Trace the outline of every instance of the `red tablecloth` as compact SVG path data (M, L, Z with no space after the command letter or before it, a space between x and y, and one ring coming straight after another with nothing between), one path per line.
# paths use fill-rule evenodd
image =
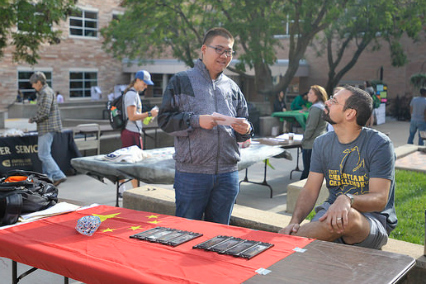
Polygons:
M266 268L294 252L294 248L298 247L302 248L313 240L309 239L205 222L108 206L97 206L95 207L8 228L0 231L0 256L69 277L87 283L169 283L173 282L196 283L240 283L254 275L259 268ZM218 235L224 235L271 243L273 247L249 260L191 248L193 246ZM203 236L176 247L132 239L129 236L157 226L167 227L201 233ZM75 228L78 219L87 215L99 215L102 222L97 232L91 237L79 234Z

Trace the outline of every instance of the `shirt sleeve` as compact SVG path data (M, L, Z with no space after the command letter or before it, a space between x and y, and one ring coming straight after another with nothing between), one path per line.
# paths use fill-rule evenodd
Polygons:
M369 173L369 178L382 178L391 180L393 178L395 165L395 155L392 143L388 140L381 142L380 141L372 142L372 143L380 146L373 148L371 155L371 159Z
M44 92L43 91L40 95L38 99L38 107L36 115L32 118L32 121L39 123L44 121L48 119L51 110L52 102L53 97L48 95Z

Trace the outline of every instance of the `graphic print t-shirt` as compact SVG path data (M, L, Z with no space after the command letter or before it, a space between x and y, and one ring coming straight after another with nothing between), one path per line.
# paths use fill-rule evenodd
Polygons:
M310 171L324 174L329 192L328 202L332 204L339 195L349 193L356 195L361 195L369 192L369 182L370 178L382 178L391 180L391 184L388 201L385 209L380 213L386 216L387 220L387 224L391 230L396 226L397 220L394 205L395 173L394 169L395 159L394 149L392 143L387 136L373 129L363 128L359 136L353 142L346 144L342 144L339 142L335 132L330 132L317 138L314 143L313 148Z

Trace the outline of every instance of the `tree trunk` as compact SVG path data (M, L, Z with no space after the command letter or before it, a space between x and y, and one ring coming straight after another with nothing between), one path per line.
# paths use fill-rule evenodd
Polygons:
M268 91L265 92L265 90L272 90L273 88L272 74L270 68L267 64L260 62L261 63L256 63L254 66L256 76L255 77L255 81L256 93L259 94L263 94L263 95L268 97L269 102L273 105L274 101L274 96L272 92Z

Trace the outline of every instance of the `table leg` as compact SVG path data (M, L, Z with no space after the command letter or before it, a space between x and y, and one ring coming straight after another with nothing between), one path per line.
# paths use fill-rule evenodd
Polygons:
M17 264L16 262L12 260L12 284L16 284L18 282L17 275Z
M290 179L292 179L292 173L295 171L301 172L301 170L299 168L299 147L297 147L297 155L296 164L296 168L291 171L290 174Z
M265 159L264 162L264 179L262 182L258 182L250 181L248 179L248 168L246 168L245 176L243 180L242 180L238 183L241 184L242 182L253 183L251 184L256 184L269 187L270 191L270 198L274 197L273 196L273 191L272 187L268 184L266 180L267 172L267 159Z
M116 207L119 207L119 189L120 185L121 185L119 180L116 180Z
M25 272L18 276L17 271L17 262L12 260L12 282L13 284L17 284L20 280L38 269L39 268L33 267Z
M17 272L17 262L12 260L12 284L16 284L22 279L26 276L33 272L37 270L38 268L33 267L22 274L18 277ZM64 276L64 284L69 284L69 278Z

